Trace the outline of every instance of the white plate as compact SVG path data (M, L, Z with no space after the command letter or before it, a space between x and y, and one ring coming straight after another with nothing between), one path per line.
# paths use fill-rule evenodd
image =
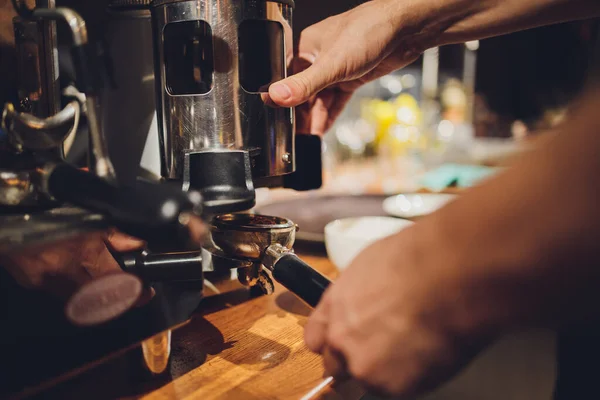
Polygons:
M361 251L374 242L378 240L394 234L412 225L414 222L403 219L388 217L378 217L364 217L339 219L326 225L325 230L325 241L327 253L330 259L339 270L346 268Z
M457 198L457 195L449 194L401 194L384 199L383 208L387 214L402 218L412 218L424 216L437 210L456 198Z

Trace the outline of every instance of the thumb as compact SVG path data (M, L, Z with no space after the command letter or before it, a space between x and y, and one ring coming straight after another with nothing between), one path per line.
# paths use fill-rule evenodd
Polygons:
M328 65L325 68L322 63L312 65L305 70L271 85L269 89L269 96L274 103L283 107L291 107L299 105L307 101L313 96L322 90L335 83Z

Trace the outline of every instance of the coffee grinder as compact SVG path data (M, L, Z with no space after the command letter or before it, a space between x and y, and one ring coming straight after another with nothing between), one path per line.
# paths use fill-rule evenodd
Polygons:
M104 91L103 101L106 105L103 116L111 154L120 176L138 168L139 158L132 160L131 154L139 155L147 139L154 137L159 143L156 163L162 180L173 183L184 191L193 190L202 194L205 216L210 223L212 239L205 247L212 255L212 269L237 269L240 282L260 289L265 293L272 293L271 275L314 306L329 281L293 255L292 248L296 227L293 222L283 218L230 213L247 211L255 205L255 187L284 187L299 190L318 189L322 182L320 137L307 134L295 134L294 109L274 107L267 102L269 85L286 77L293 57L292 19L294 2L289 0L115 0L111 4L106 39L114 86ZM148 95L153 79L156 101L149 101ZM275 273L278 265L286 273ZM155 124L149 122L154 114L157 118ZM123 116L132 114L136 122ZM130 141L123 147L127 136Z

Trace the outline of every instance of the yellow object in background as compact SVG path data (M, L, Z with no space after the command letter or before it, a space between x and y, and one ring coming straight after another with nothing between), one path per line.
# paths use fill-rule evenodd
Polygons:
M466 118L467 110L467 95L461 82L455 79L450 79L444 86L441 95L441 101L443 118L457 124L464 123Z
M406 135L394 135L389 132L397 126L408 128L412 127L416 128L420 125L422 118L420 109L417 100L409 94L403 93L393 100L387 101L376 99L368 99L363 101L361 105L361 118L373 124L376 128L376 136L375 143L379 144L390 139L390 134L392 140L396 140L398 136L405 141Z
M361 107L361 118L375 125L375 131L376 135L375 142L377 145L381 140L391 125L394 124L396 116L396 111L394 106L392 103L378 99L367 99L362 102Z
M417 101L414 97L407 93L403 93L396 98L393 103L396 108L396 123L401 125L410 126L419 126L421 122L421 111Z
M394 158L405 156L409 151L417 149L422 150L426 149L427 145L427 139L422 133L420 129L422 122L422 113L417 100L411 95L407 93L403 93L389 101L378 99L365 99L361 104L361 115L362 119L367 121L375 127L375 144L379 150L379 154Z

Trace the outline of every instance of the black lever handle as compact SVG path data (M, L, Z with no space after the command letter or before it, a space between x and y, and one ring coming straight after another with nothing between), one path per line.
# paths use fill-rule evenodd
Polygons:
M151 254L144 252L136 252L116 254L115 258L119 263L122 269L139 277L145 282L149 283L164 282L180 282L203 281L202 256L202 251L195 251L193 252L170 253L158 254Z
M177 188L164 185L150 183L141 181L130 187L122 187L107 181L91 173L80 170L67 164L57 164L51 168L46 176L47 192L56 199L105 215L111 224L126 233L147 241L153 251L179 249L191 246L199 248L193 229L200 224L198 215L201 207L201 196L195 192L186 193Z
M318 189L322 187L322 142L320 136L307 134L295 134L295 153L300 156L296 156L296 171L283 177L283 186L298 191L304 191Z
M289 253L280 257L274 264L271 269L272 274L275 280L276 280L312 307L316 307L328 286L331 284L331 280L321 274L293 254Z

